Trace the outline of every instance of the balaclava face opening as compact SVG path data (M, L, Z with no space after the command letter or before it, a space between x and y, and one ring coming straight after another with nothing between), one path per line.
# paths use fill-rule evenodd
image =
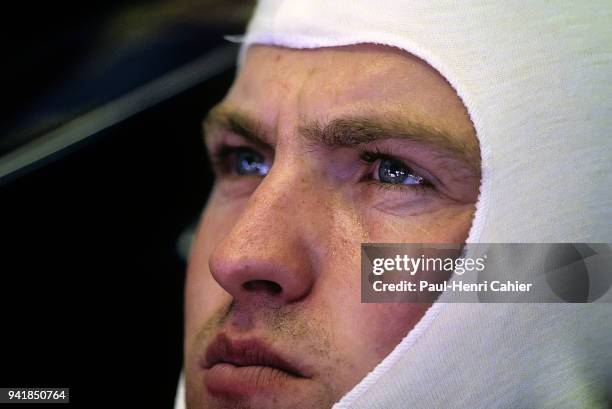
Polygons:
M378 1L272 0L259 2L243 41L241 56L251 44L277 45L292 48L312 48L370 43L397 47L424 60L448 80L464 103L473 122L481 146L482 180L476 212L467 243L495 243L612 242L612 5L607 1L576 2L568 1L494 1L477 3L466 1ZM378 408L605 407L612 394L612 311L609 304L446 304L444 293L393 352L333 407L338 408ZM183 405L180 387L176 405Z

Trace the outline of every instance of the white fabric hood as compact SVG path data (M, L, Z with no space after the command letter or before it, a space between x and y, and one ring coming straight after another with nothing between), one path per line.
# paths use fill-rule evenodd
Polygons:
M483 2L450 0L380 1L339 0L261 0L243 42L243 51L251 44L272 44L295 48L312 48L374 42L401 48L425 60L447 79L463 100L474 123L481 147L482 165L481 192L468 242L496 243L511 242L612 242L612 3L608 0L595 1L495 0ZM612 304L453 304L444 302L445 293L394 351L333 408L604 408L612 401Z

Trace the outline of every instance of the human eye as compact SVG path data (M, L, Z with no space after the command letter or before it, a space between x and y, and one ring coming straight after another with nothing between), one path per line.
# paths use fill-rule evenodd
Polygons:
M404 189L425 188L434 188L434 184L431 180L432 178L426 171L419 169L403 160L394 157L388 154L379 152L363 152L360 158L370 166L366 179L377 184L384 188Z
M217 152L213 154L213 160L215 169L222 175L247 176L257 176L261 177L266 176L270 168L270 164L262 154L251 148L242 146L238 147L232 146L223 146Z

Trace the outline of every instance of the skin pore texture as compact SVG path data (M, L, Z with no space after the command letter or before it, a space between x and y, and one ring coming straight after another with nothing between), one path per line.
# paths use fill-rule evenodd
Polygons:
M187 408L329 408L373 369L419 321L429 304L360 304L360 244L365 242L408 243L463 243L472 221L480 183L479 145L468 112L452 87L428 64L405 52L386 46L366 45L300 50L269 46L251 46L236 81L224 100L210 112L204 123L205 140L217 178L193 243L186 285L185 371Z

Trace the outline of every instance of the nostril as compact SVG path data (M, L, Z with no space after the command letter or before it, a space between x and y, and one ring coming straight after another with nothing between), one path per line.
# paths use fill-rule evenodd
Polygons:
M243 284L243 288L247 291L255 291L255 292L259 291L268 293L274 295L278 294L282 291L282 287L274 281L264 280L252 280Z

